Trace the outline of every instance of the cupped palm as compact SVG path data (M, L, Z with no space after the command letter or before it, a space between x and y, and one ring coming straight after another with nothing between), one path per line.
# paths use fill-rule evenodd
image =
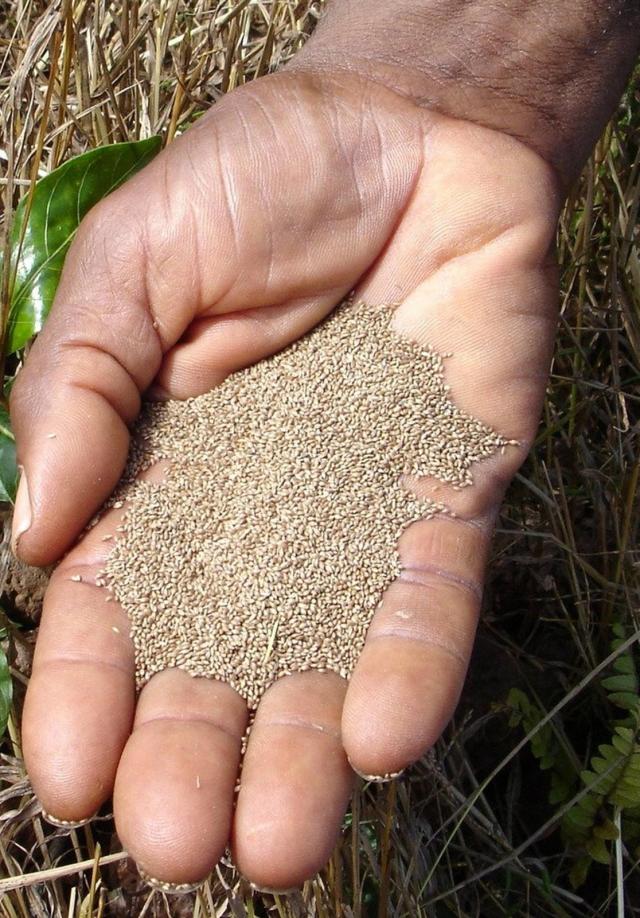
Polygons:
M24 716L24 753L33 785L46 813L65 822L89 818L112 794L120 839L147 875L169 883L195 883L209 872L231 838L238 867L256 884L280 889L295 885L319 869L330 854L352 786L354 769L365 775L394 774L433 745L455 708L472 646L492 525L505 487L535 434L557 319L552 244L559 199L552 172L536 153L504 134L426 111L372 82L353 76L331 79L300 72L268 77L231 94L134 179L91 212L69 254L51 317L13 391L12 408L31 507L31 525L19 538L18 551L28 561L45 564L61 556L117 482L126 458L129 426L148 386L163 397L183 398L205 392L232 372L284 347L320 320L351 290L370 303L397 303L396 330L450 354L445 367L454 402L519 444L475 468L474 486L457 492L428 480L414 485L447 501L456 515L416 523L406 531L399 546L404 573L386 592L349 685L335 675L306 672L283 678L266 693L258 708L244 760L237 803L234 796L248 711L230 687L170 669L154 677L135 699L134 656L124 612L94 581L104 565L122 510L112 510L63 558L48 589Z

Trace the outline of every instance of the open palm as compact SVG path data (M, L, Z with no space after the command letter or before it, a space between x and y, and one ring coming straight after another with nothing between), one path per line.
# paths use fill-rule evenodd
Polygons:
M125 847L149 876L168 883L195 883L208 873L231 839L234 858L246 876L261 887L288 888L316 872L330 854L352 786L353 771L378 776L399 771L435 742L456 705L473 642L492 523L507 483L526 453L537 424L555 329L556 292L551 243L560 199L550 170L536 153L503 134L423 110L380 86L355 76L327 79L292 72L269 77L231 94L141 173L88 215L69 254L52 314L12 392L12 411L25 478L20 504L30 507L30 525L18 537L19 554L32 563L50 563L62 555L119 480L127 455L130 426L150 385L157 396L183 398L205 392L233 372L293 342L323 317L351 290L370 303L397 303L396 330L452 355L446 365L453 401L520 445L476 467L472 488L437 493L457 514L413 524L400 541L403 575L386 591L350 685L334 675L306 672L283 678L266 693L257 710L242 768L241 789L234 798L247 715L243 700L227 685L169 670L154 676L135 700L134 657L125 614L94 581L104 565L122 511L113 509L64 557L49 585L24 716L24 752L31 779L45 811L58 821L88 819L113 792L117 829ZM427 480L415 486L428 494L438 484Z

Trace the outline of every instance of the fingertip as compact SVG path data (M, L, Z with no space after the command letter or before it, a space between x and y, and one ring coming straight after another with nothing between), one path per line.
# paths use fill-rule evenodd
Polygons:
M247 712L244 702L229 686L214 680L192 678L180 670L170 669L156 675L143 687L138 705L134 730L125 747L117 773L114 791L114 810L118 834L124 846L149 881L160 888L199 883L207 877L223 853L229 837L242 736L246 727Z
M106 690L101 680L88 678L90 667L75 663L60 663L56 672L39 670L32 676L25 701L22 738L25 763L33 789L45 812L58 822L74 822L86 820L95 814L111 793L117 766L133 715L133 694L130 676L114 669L109 675L109 684ZM110 724L104 724L107 710L112 715ZM80 698L85 708L78 709ZM105 700L105 694L110 698L110 705Z
M353 784L353 774L346 760L339 733L340 716L345 689L344 681L334 674L306 672L285 677L274 684L263 697L252 726L242 771L242 780L234 821L232 844L234 860L243 875L259 889L286 890L300 886L324 867L334 848Z
M46 567L55 563L64 552L64 548L58 549L57 543L55 547L40 544L36 534L35 538L25 531L21 533L17 532L12 535L12 545L13 553L18 560L31 567Z
M71 546L79 534L117 485L127 459L129 444L129 430L114 410L96 412L95 399L79 397L67 417L49 423L47 430L40 428L31 435L23 463L24 469L16 501L12 536L14 552L21 561L34 566L47 566L58 560Z
M177 885L200 883L208 876L223 853L228 840L238 755L230 743L217 749L215 737L207 736L201 725L173 723L153 724L143 731L132 734L123 752L114 787L114 808L117 833L124 847L143 874L157 883Z
M420 758L438 739L453 713L464 678L464 667L448 657L428 663L417 653L413 642L400 638L385 638L366 645L351 682L345 701L342 722L344 747L351 766L361 775L382 776L400 771Z

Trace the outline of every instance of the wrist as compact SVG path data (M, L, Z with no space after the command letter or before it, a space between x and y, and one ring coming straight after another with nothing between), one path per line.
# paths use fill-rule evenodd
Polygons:
M624 88L640 46L640 1L620 0L597 5L590 0L570 0L550 5L544 0L502 0L470 0L464 4L453 0L332 0L313 38L289 65L291 69L354 72L387 86L422 106L506 133L526 143L555 168L564 187L576 177Z

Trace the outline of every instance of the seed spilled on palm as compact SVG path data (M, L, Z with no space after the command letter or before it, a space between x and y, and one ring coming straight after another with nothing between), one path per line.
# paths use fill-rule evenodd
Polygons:
M108 560L104 578L131 619L139 686L164 668L179 666L194 675L226 680L254 707L267 687L283 674L309 669L331 670L349 678L362 647L369 623L385 588L400 573L397 540L410 521L448 511L444 505L417 498L401 486L401 475L428 475L460 488L472 484L471 465L505 447L510 442L454 406L444 379L443 357L397 335L390 326L392 311L347 302L304 338L272 358L232 375L222 385L198 399L147 406L135 431L127 479L159 459L170 460L170 472L163 483L133 482L126 486L127 511L122 534Z

